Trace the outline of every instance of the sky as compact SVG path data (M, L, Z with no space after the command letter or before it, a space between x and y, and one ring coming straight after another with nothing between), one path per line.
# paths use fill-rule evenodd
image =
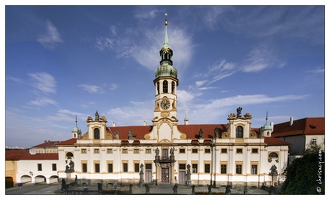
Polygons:
M5 72L3 76L4 86L5 145L9 147L21 147L28 148L42 143L46 140L63 141L72 138L71 131L77 124L84 134L87 130L86 118L91 115L94 119L96 111L107 118L107 125L111 127L113 121L118 126L142 125L145 120L148 125L152 125L155 91L153 80L155 79L154 72L159 66L160 59L159 52L164 42L164 13L168 13L168 39L173 51L172 64L178 71L177 105L179 124L183 124L183 120L187 115L190 124L226 124L229 113L236 113L237 107L242 107L242 114L248 113L252 115L251 126L258 129L265 124L268 114L268 122L281 123L289 121L292 116L294 120L309 117L325 117L325 6L293 6L251 6L224 5L214 6L179 6L141 5L131 6L109 5L61 5L40 6L21 5L4 5L5 49Z

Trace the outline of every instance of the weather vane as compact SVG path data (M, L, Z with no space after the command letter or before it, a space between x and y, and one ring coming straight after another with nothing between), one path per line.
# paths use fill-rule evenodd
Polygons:
M165 25L166 27L168 23L167 18L167 13L165 13Z

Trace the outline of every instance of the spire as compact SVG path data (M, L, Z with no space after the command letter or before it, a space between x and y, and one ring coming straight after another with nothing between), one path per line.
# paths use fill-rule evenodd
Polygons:
M165 27L165 32L164 45L162 46L168 45L169 46L168 38L167 29L168 22L167 17L167 13L165 13L165 23L164 21Z
M76 128L77 126L77 114L76 117L75 121L76 123Z
M189 120L187 116L187 114L188 110L186 108L185 112L184 125L188 125L190 123L188 122Z
M167 13L165 13L165 32L164 43L159 53L160 53L161 60L160 63L160 67L155 70L155 77L157 78L161 76L172 76L173 78L177 78L177 68L176 70L173 66L172 67L173 63L171 59L173 55L173 52L170 45L169 46L167 28L168 22L167 17Z

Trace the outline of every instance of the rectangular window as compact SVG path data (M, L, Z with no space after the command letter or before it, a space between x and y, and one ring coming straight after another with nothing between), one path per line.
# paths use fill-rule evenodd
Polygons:
M236 149L236 153L243 153L243 149L239 148L240 149Z
M123 163L123 172L128 172L128 163Z
M139 154L140 150L139 152L139 149L134 149L134 154Z
M186 169L186 165L184 164L179 164L179 170L185 170Z
M221 153L227 153L227 149L223 148L221 149Z
M198 168L198 164L192 164L192 173L197 173Z
M82 172L87 173L87 163L83 163L82 166Z
M53 163L52 166L52 171L57 171L57 165Z
M236 167L236 174L242 174L242 165L241 164L237 164Z
M113 149L109 148L111 149L107 149L107 153L110 154L114 153L113 152Z
M258 148L252 148L252 153L258 153Z
M112 163L108 163L108 173L113 173L113 164Z
M311 142L312 145L316 145L317 143L317 139L312 139Z
M147 149L145 150L146 154L151 154L151 149Z
M192 153L198 153L198 149L192 149Z
M185 153L185 149L179 149L179 153Z
M204 172L206 173L210 173L210 164L205 164L204 167Z
M146 169L151 170L152 168L152 164L146 164Z
M204 153L210 153L212 151L208 148L204 150Z
M162 149L162 158L164 159L168 159L168 149Z
M257 174L257 165L252 165L251 168L251 174Z
M134 164L135 172L139 172L139 163L136 163Z
M227 174L227 165L225 164L221 164L221 174Z
M100 173L100 167L99 163L95 163L95 173Z
M81 149L81 154L86 154L87 153L87 149Z
M38 171L42 171L42 164L38 164L37 167L38 165Z
M128 152L128 149L122 149L122 153L125 154L129 153Z
M94 153L97 154L99 153L99 149L94 149Z

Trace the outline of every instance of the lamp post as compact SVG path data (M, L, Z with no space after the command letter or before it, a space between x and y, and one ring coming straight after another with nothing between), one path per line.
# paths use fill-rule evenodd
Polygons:
M31 177L31 183L33 183L33 172L31 170L29 173Z
M214 131L214 137L215 139L213 140L214 144L213 142L214 152L213 150L214 158L214 176L213 187L216 188L216 168L217 164L216 157L217 157L216 150L216 140L219 134L219 128L215 128Z

